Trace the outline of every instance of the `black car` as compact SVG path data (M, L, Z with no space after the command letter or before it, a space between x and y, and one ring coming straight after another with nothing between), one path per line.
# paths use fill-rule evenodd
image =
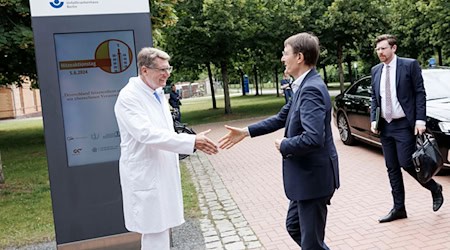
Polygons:
M370 129L371 125L370 118L371 90L371 77L367 76L360 79L350 86L342 93L336 96L333 107L333 114L335 123L338 128L342 142L346 145L353 145L356 140L375 145L381 146L379 135L372 133ZM422 72L426 92L427 118L426 124L428 133L432 134L437 141L442 155L444 159L444 168L450 169L449 156L450 142L450 69L424 69Z

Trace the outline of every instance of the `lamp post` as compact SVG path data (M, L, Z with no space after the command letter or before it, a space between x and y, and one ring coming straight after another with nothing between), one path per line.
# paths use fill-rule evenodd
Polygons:
M356 81L358 77L358 73L357 71L358 63L357 62L354 62L355 74L355 79Z

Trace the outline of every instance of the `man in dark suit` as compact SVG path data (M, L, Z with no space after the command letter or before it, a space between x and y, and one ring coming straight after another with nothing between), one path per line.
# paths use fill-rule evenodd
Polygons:
M219 140L219 147L226 150L248 136L255 137L273 132L285 127L285 138L275 140L275 145L283 157L283 179L285 192L290 202L286 222L287 231L302 249L329 249L324 241L328 206L335 190L339 187L338 157L333 140L331 128L331 100L326 86L315 68L320 52L319 41L316 36L306 33L300 33L290 37L285 41L283 55L281 60L285 65L285 73L291 75L296 79L292 85L294 96L276 115L244 128L226 127L230 132Z
M402 168L417 180L417 175L412 164L412 155L415 150L415 135L424 133L426 129L426 96L420 67L417 61L413 59L397 57L395 53L397 48L397 42L395 36L385 34L376 38L376 51L381 63L373 67L371 72L372 78L372 90L371 110L372 132L380 134L382 146L393 196L394 205L391 211L385 216L379 219L379 223L388 222L407 217L405 206L405 192L401 169ZM421 185L432 192L433 211L437 211L443 205L442 186L433 180ZM377 128L376 115L377 107L382 113Z
M169 101L170 106L174 109L177 114L176 120L180 122L181 122L181 113L180 109L181 101L180 102L181 97L177 91L176 85L175 84L171 84L171 90L170 94Z

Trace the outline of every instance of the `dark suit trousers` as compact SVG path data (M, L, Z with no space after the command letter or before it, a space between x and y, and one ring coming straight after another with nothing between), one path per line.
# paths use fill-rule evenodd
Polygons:
M412 155L415 150L415 145L416 137L406 118L399 119L395 119L388 124L384 119L380 119L381 123L381 132L380 137L389 178L394 202L394 209L405 208L405 193L403 179L401 171L401 167L417 181L418 181L417 176L412 161ZM419 183L425 188L433 192L438 191L438 185L432 178L430 181L424 184Z
M304 250L310 250L329 249L324 240L327 215L327 204L329 206L332 195L323 198L299 201L290 201L286 222L286 227L288 232L294 241Z

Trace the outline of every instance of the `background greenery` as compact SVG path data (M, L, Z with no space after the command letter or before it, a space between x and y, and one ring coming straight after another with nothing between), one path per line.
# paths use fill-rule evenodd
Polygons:
M439 65L450 65L450 1L446 0L300 0L296 1L280 0L150 0L153 41L154 45L168 51L173 57L172 63L175 67L171 80L175 82L180 81L196 81L202 76L221 81L224 88L224 113L232 113L227 87L228 83L241 84L243 74L248 75L251 82L257 86L259 82L279 82L283 67L280 60L284 40L291 35L303 31L314 32L321 40L321 57L318 66L327 82L338 81L342 84L346 81L352 82L357 70L360 75L368 74L372 66L378 62L374 52L374 37L384 33L391 33L397 35L399 42L398 55L408 57L417 58L423 66L427 66L429 57L435 57ZM23 76L29 76L33 80L37 79L34 58L34 48L29 9L29 0L0 0L0 58L0 84L20 83ZM213 108L217 107L213 98Z
M42 119L0 121L0 147L6 181L5 185L0 183L0 249L13 245L16 246L48 241L54 239L54 230L46 156L42 123ZM184 122L191 124L196 124L220 121L231 118L239 118L257 116L266 116L276 113L284 103L284 97L277 98L273 95L264 95L253 98L240 96L231 97L235 110L232 116L225 116L222 111L223 107L216 109L209 108L209 98L184 99L182 109ZM196 191L188 172L182 161L182 182L186 217L196 217L200 215Z

